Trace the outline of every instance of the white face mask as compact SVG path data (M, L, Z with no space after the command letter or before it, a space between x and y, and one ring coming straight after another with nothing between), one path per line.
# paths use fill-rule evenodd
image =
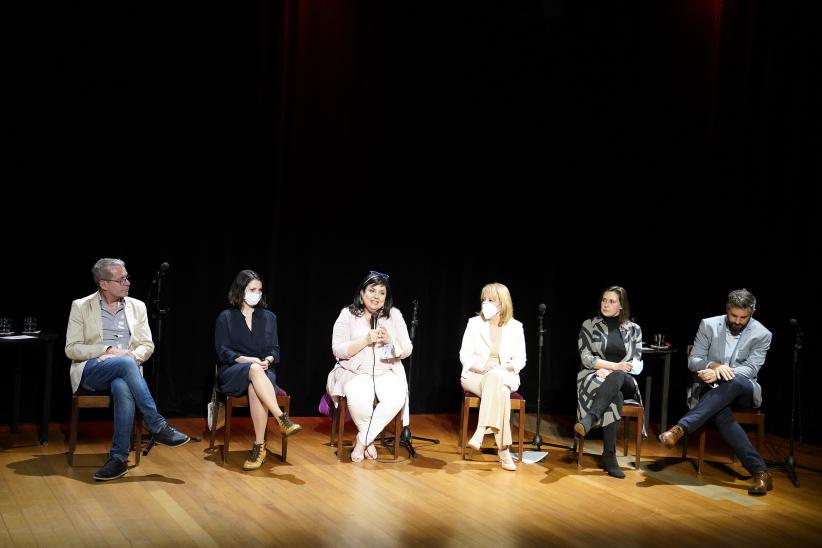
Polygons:
M247 304L252 307L257 305L261 299L263 293L259 292L255 292L247 291L245 293L244 299Z
M490 302L482 302L482 314L486 320L493 318L498 312L498 308L494 303Z

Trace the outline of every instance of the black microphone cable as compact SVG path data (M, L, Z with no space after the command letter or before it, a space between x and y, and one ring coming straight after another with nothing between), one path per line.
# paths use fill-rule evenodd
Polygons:
M376 397L375 371L376 361L376 342L372 344L372 386L374 397L372 400L372 410L367 429L365 439L366 443L369 434L375 408L373 401ZM378 318L380 310L371 313L371 329L376 330L377 328ZM365 445L364 456L365 458L365 451L367 451L368 445Z

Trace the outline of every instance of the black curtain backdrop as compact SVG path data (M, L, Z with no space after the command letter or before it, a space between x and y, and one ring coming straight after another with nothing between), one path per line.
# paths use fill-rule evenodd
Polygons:
M421 303L411 379L411 413L456 412L460 396L458 350L466 321L478 310L480 287L495 280L511 288L517 318L524 322L529 355L521 390L533 411L537 397L537 306L546 303L542 411L572 415L575 409L576 339L581 321L597 313L599 291L612 283L627 287L633 313L647 337L661 330L680 352L673 359L669 422L684 413L685 353L701 318L723 313L727 292L745 286L759 298L757 316L775 335L762 375L769 433L788 433L793 332L787 321L796 317L804 328L801 404L804 438L818 442L811 361L818 351L810 265L819 259L817 233L819 162L819 45L811 35L812 7L760 2L614 2L597 5L558 0L450 5L293 1L213 5L3 7L8 56L6 185L22 197L2 200L4 240L0 314L21 326L23 316L36 315L44 328L64 336L70 301L93 292L90 268L100 256L121 257L133 278L131 295L144 300L160 263L172 265L163 281L164 322L161 360L147 362L146 378L160 377L158 403L167 416L202 416L210 393L214 362L213 325L235 273L247 267L262 273L270 307L279 317L283 360L277 372L297 415L314 415L333 361L330 330L340 309L352 301L357 283L369 269L390 273L396 304L410 322L413 299ZM27 355L24 420L36 421L40 383L39 356ZM69 404L68 360L57 352L53 419L66 420ZM660 373L655 378L653 420L658 420Z

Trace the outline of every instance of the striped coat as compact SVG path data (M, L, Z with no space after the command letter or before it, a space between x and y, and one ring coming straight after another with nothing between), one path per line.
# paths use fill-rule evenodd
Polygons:
M582 368L577 376L577 386L578 398L577 417L579 421L590 412L597 391L604 379L597 377L594 366L599 359L604 359L604 348L608 335L608 328L602 317L598 316L583 322L579 335L578 344ZM641 360L642 332L640 326L629 321L620 324L620 331L626 350L626 354L622 361L632 362ZM596 425L603 427L620 420L621 405L616 402L612 402ZM630 376L634 383L636 391L635 399L641 403L641 397L638 386L634 377Z

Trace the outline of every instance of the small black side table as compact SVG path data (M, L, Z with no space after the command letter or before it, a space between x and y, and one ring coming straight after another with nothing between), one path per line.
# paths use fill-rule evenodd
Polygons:
M44 379L41 424L39 434L39 444L48 445L48 433L50 414L52 375L52 367L54 355L54 341L58 338L55 333L42 332L31 334L16 334L8 336L0 336L0 348L15 348L17 352L13 381L13 405L10 426L11 433L16 433L18 429L20 410L23 361L22 363L23 349L28 345L43 345L45 349L44 370Z

